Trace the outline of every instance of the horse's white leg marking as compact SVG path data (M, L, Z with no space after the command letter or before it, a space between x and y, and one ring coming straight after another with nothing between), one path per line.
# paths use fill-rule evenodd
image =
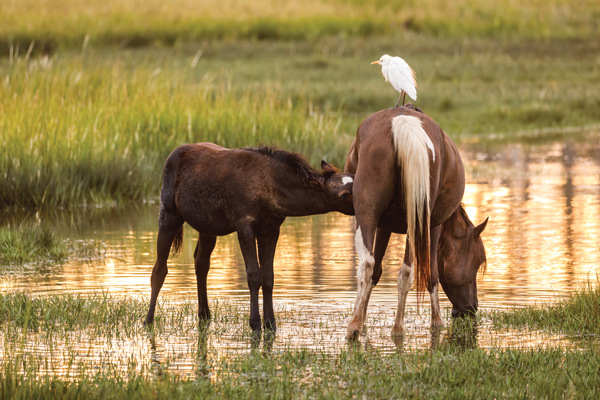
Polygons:
M372 279L374 263L374 258L370 251L365 246L360 225L356 232L355 241L355 245L359 260L357 272L358 288L353 315L348 327L348 338L353 338L362 331L364 320L372 286Z
M440 309L438 293L439 284L436 284L433 288L432 292L430 293L431 303L431 309L432 313L431 326L434 327L443 327L444 323L441 317L441 309Z
M404 331L404 316L407 296L413 281L414 275L414 262L409 266L403 263L403 264L398 277L398 307L394 325L392 328L392 336L402 335Z

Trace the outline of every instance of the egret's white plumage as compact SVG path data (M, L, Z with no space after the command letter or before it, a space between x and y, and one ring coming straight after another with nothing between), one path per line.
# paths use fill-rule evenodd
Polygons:
M382 73L386 81L390 83L400 94L400 97L396 106L398 106L402 96L408 94L410 98L416 101L417 97L417 84L415 72L401 57L392 57L386 54L377 61L370 63L373 64L379 64L382 68Z

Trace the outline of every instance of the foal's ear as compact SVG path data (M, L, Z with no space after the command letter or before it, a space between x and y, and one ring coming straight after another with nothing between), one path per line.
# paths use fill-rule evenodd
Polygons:
M321 163L321 167L322 169L326 169L327 167L331 168L335 168L333 166L328 163L324 160L322 160Z
M479 237L486 227L489 219L489 217L487 217L485 221L481 224L474 228L473 233L475 238Z

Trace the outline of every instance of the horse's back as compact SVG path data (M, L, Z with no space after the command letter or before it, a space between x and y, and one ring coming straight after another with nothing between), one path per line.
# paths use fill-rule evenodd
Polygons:
M241 204L249 204L252 191L248 190L254 175L258 174L260 169L254 155L250 152L243 149L229 149L210 143L196 143L183 145L174 150L166 161L163 173L163 183L161 193L161 204L174 207L181 216L195 229L202 232L219 236L231 233L235 230L236 218Z
M358 129L356 138L347 159L348 172L355 172L357 176L355 186L360 186L359 176L366 174L360 172L361 168L369 170L377 164L381 170L395 171L396 200L402 208L394 211L405 214L400 171L401 167L396 160L392 132L392 125L394 118L401 116L413 117L421 120L421 125L433 144L434 152L430 157L431 219L432 227L440 224L451 215L460 203L464 193L465 182L463 165L456 147L451 140L434 120L425 114L407 107L396 107L377 112L365 119ZM396 221L391 223L397 226L398 218L391 218ZM373 171L366 175L375 176Z

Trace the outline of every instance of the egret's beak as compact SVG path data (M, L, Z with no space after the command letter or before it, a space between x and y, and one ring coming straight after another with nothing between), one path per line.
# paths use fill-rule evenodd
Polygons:
M379 60L377 61L375 61L370 64L379 64L382 62Z

